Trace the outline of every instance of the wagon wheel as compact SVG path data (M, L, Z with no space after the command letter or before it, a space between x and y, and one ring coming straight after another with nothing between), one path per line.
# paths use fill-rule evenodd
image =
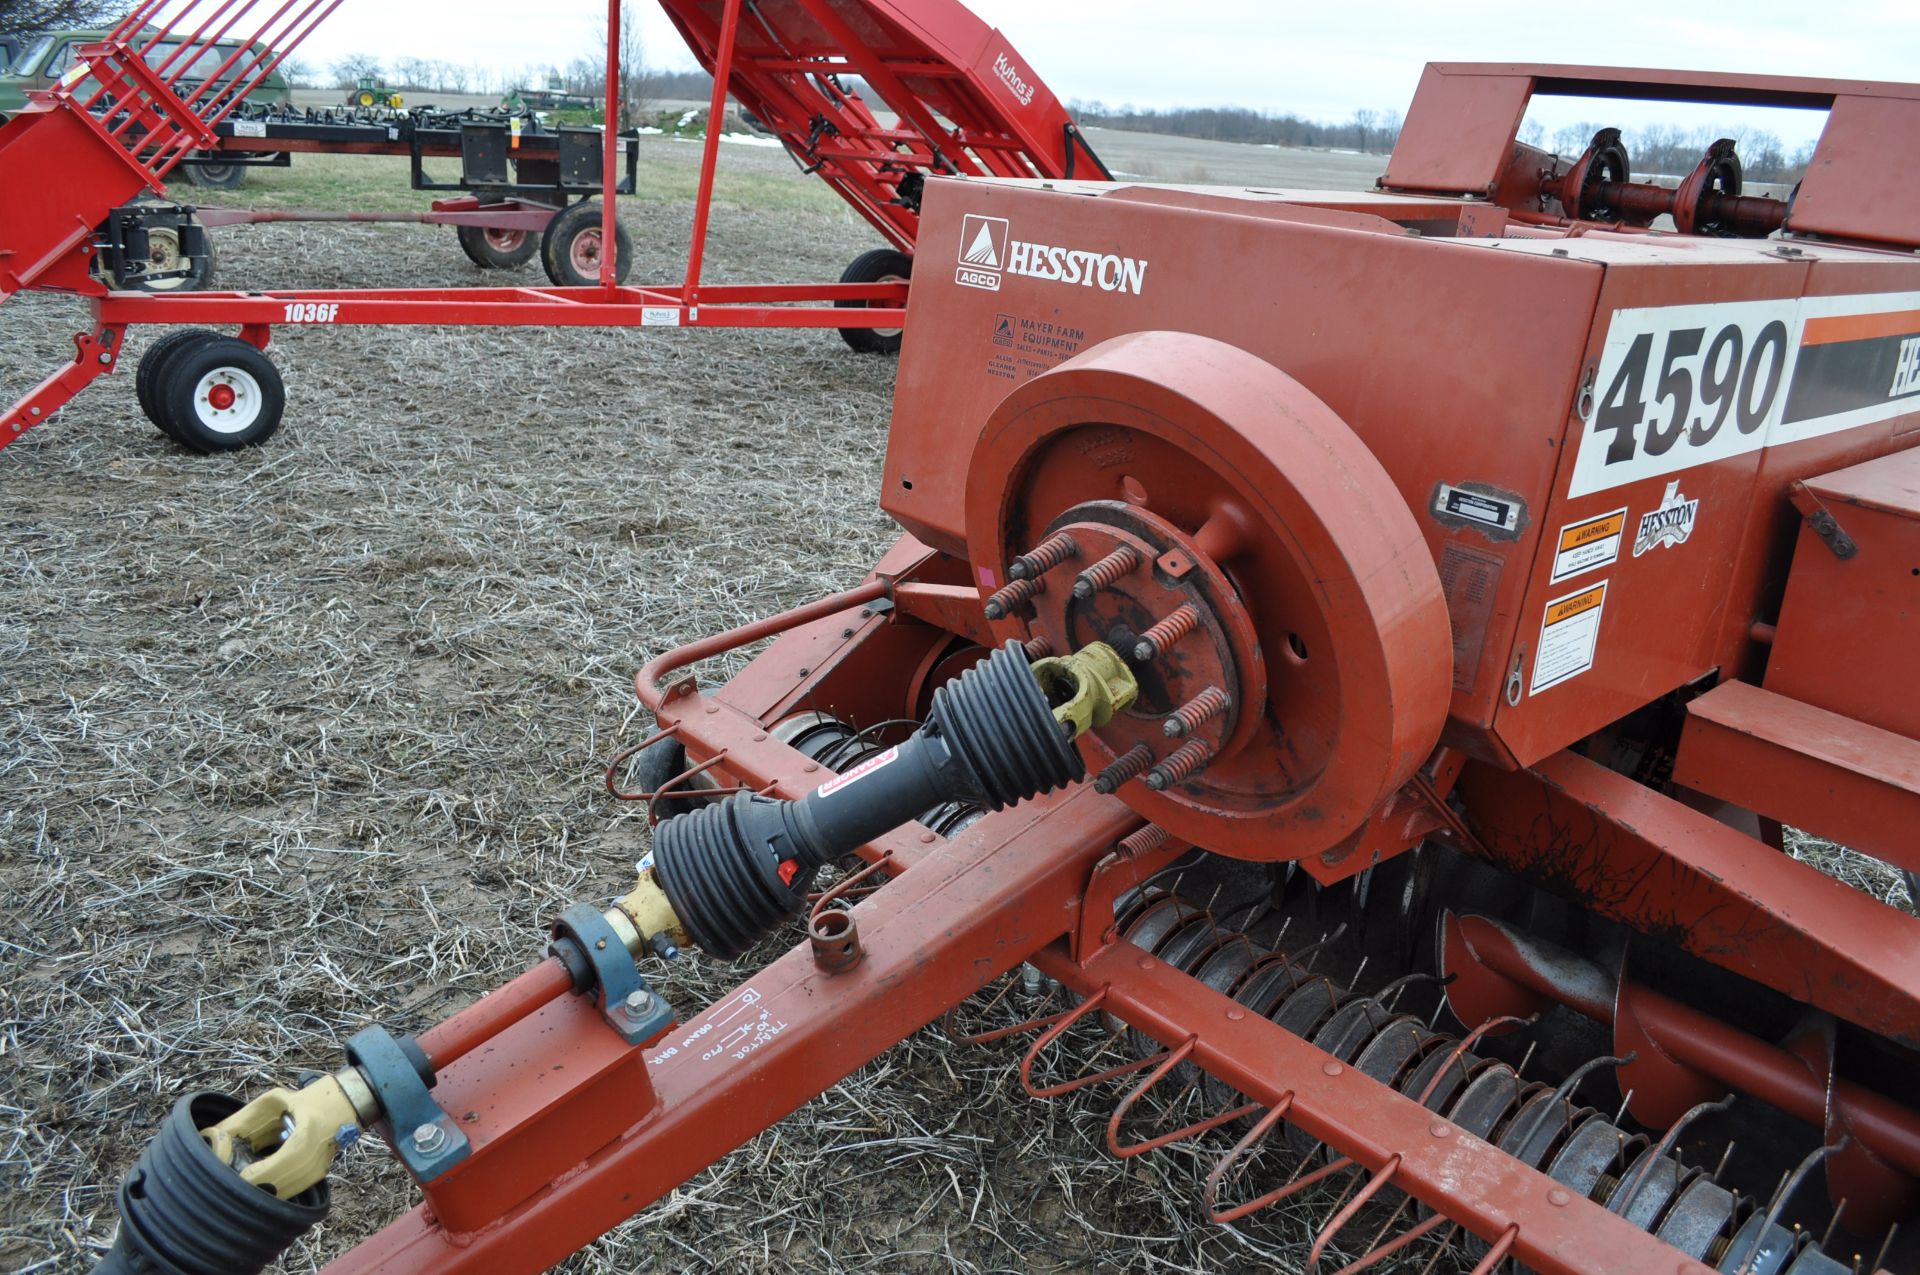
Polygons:
M481 269L513 269L525 264L539 251L540 241L531 231L475 226L460 226L458 230L458 240L465 255Z
M215 252L210 237L205 237L206 251L204 256L189 260L183 253L179 229L171 227L154 227L149 230L149 259L154 274L162 274L186 267L188 273L166 278L130 280L127 286L129 290L148 292L197 291L205 289L212 281L216 264Z
M181 166L187 181L194 186L211 189L234 189L244 184L246 177L246 165L236 162L212 164L186 164Z
M180 440L167 413L161 410L156 395L157 389L169 370L170 362L185 349L219 339L220 334L202 329L188 329L170 332L155 340L141 356L136 373L136 398L143 412L160 431L176 441Z
M847 268L840 279L842 283L857 284L906 282L910 279L913 257L893 249L876 249L858 256ZM845 328L839 330L844 342L857 353L896 354L902 345L903 329ZM864 308L870 303L854 300L835 301L840 308Z
M285 407L285 388L278 371L259 349L233 337L213 336L206 341L180 344L156 370L152 392L157 421L163 413L171 434L186 447L204 453L237 450L262 443L279 428Z
M594 202L581 202L563 211L549 223L541 244L542 260L548 277L557 287L590 287L599 285L603 245L601 205ZM629 234L625 226L616 223L616 281L623 284L630 273L633 253Z

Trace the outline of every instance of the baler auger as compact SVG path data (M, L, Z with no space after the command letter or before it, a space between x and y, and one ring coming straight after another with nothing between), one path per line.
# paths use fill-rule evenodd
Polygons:
M333 1146L378 1123L425 1198L333 1270L529 1272L557 1261L933 1020L979 1044L1031 1035L1019 1075L1035 1097L1105 1092L1109 1149L1123 1158L1179 1143L1213 1167L1195 1193L1222 1223L1290 1198L1321 1211L1305 1264L1437 1263L1450 1251L1476 1271L1809 1275L1916 1270L1920 1163L1920 921L1784 852L1784 823L1920 869L1920 272L1911 186L1920 166L1883 162L1920 136L1920 87L1564 67L1430 67L1381 191L1367 195L930 181L915 315L893 419L882 503L907 533L858 588L653 658L636 682L660 729L608 769L662 819L635 888L613 907L566 911L541 964L410 1042L370 1028L332 1076L241 1105L215 1093L187 1098L123 1189L123 1248L213 1270L184 1198L216 1202L255 1265L321 1211ZM1827 107L1827 132L1794 202L1752 201L1721 146L1678 191L1633 183L1608 136L1572 166L1514 140L1536 92ZM678 1024L638 969L680 947L734 955L809 905L802 941ZM1052 1007L966 1034L952 1015L975 992L1026 964L1061 988ZM723 688L701 691L688 667L772 638ZM1212 1113L1166 1128L1171 1090L1198 1092ZM1633 224L1663 200L1681 230Z

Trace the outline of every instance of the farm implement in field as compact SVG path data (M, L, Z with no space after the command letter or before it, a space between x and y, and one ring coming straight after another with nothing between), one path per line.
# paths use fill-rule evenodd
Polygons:
M245 113L238 103L336 8L341 0L143 0L107 39L83 49L80 77L98 88L85 98L58 86L0 127L0 184L33 193L0 206L0 301L27 287L88 297L94 325L76 338L76 357L0 417L0 448L37 426L120 361L128 328L147 323L237 328L157 343L142 362L138 397L156 426L197 451L229 450L261 442L279 426L286 394L265 349L279 324L836 328L857 351L898 349L926 176L1101 178L1106 174L1059 103L1004 38L953 0L802 0L774 7L742 0L662 0L669 16L715 79L708 121L724 120L729 93L870 223L889 245L861 255L834 284L709 285L703 279L721 130L707 129L684 280L657 286L629 286L616 197L540 207L551 194L584 193L618 170L622 143L613 130L555 131L553 160L530 147L514 155L511 124L475 120L458 128L469 196L408 220L439 218L500 235L494 250L510 258L535 230L554 288L153 293L130 290L187 278L205 261L207 213L145 197L164 194L163 178L191 156L353 145L310 120ZM192 58L250 32L215 78L229 90L175 92ZM423 156L453 141L403 137L387 126L366 145ZM607 119L619 118L618 38L610 38ZM898 117L884 123L853 80ZM609 24L617 31L621 0L609 0Z
M1820 1275L1917 1269L1920 1190L1920 920L1788 853L1785 824L1920 871L1920 372L1920 278L1911 157L1920 87L1559 67L1429 67L1380 192L1353 195L995 181L927 183L914 308L925 333L905 348L880 502L905 533L858 587L652 658L635 683L658 728L608 767L612 795L652 802L653 845L625 896L566 909L528 972L413 1038L370 1027L304 1087L185 1097L121 1189L122 1235L105 1269L256 1270L325 1213L335 1148L375 1128L422 1191L422 1204L333 1262L335 1272L531 1272L558 1262L931 1022L976 1046L1021 1039L1020 1081L1034 1097L1104 1096L1108 1149L1123 1159L1178 1147L1207 1217L1236 1224L1280 1203L1316 1219L1303 1265L1631 1275ZM1731 146L1715 146L1677 191L1634 184L1611 133L1571 165L1515 140L1535 93L1827 108L1826 133L1792 205L1746 196ZM705 1007L672 1008L647 980L656 960L692 950L734 960L803 917L798 942ZM702 688L697 665L766 642L733 678ZM1657 201L1681 229L1637 225Z
M183 160L184 167L243 173L249 168L288 167L295 154L381 155L408 159L411 188L438 195L427 212L195 209L190 220L201 228L288 222L444 225L454 227L464 255L483 270L512 270L537 257L552 284L563 287L594 287L598 274L583 271L580 260L598 250L598 220L576 213L549 236L548 230L575 205L603 197L604 144L601 128L549 124L529 112L384 108L301 110L281 105L244 105L215 126L216 146ZM207 285L208 267L182 275L155 270L149 257L147 273L113 281L116 287L145 291L201 290ZM637 191L638 136L630 132L619 137L617 194L630 195ZM451 180L428 171L427 160L458 160L459 172Z

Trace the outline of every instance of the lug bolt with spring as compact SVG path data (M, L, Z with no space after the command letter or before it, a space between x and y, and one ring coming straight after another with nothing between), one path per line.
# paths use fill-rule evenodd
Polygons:
M1189 740L1149 771L1143 781L1150 790L1160 792L1186 781L1203 768L1213 757L1213 747L1204 740Z
M1134 648L1134 660L1144 662L1157 658L1198 627L1201 618L1198 609L1190 603L1181 606L1141 634Z
M1036 663L1053 655L1054 651L1051 641L1044 636L1034 636L1022 645L1029 663Z
M1032 597L1044 591L1044 581L1039 579L1024 579L1015 581L991 594L985 605L985 616L992 621L1004 619L1029 602Z
M1073 597L1084 600L1090 598L1098 591L1106 588L1138 567L1140 560L1139 553L1129 545L1123 543L1111 553L1079 573L1073 586Z
M1148 824L1119 840L1118 847L1127 856L1137 856L1149 853L1160 848L1168 842L1170 835L1166 830L1155 824Z
M1132 779L1146 771L1152 765L1153 754L1146 744L1136 744L1099 773L1094 782L1095 790L1103 794L1111 794Z
M1181 738L1191 734L1226 711L1232 702L1226 693L1215 686L1209 686L1163 720L1163 733L1170 738Z
M1080 556L1079 546L1069 533L1061 532L1049 537L1031 550L1017 557L1007 568L1007 575L1012 580L1035 578L1048 572L1066 561Z

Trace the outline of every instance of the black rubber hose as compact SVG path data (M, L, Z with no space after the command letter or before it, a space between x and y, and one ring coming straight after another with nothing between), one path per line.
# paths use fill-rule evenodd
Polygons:
M96 1268L96 1275L254 1275L275 1260L294 1241L326 1216L331 1192L325 1180L287 1201L245 1181L234 1169L216 1158L199 1133L240 1110L243 1104L235 1097L202 1091L182 1097L118 1189L121 1226L112 1249Z
M796 802L740 793L660 825L655 834L655 876L689 933L704 950L729 959L741 954L802 905L817 868L945 803L959 801L995 810L1080 780L1085 770L1066 727L1055 720L1019 642L1012 642L935 693L929 719L908 741L873 756Z

